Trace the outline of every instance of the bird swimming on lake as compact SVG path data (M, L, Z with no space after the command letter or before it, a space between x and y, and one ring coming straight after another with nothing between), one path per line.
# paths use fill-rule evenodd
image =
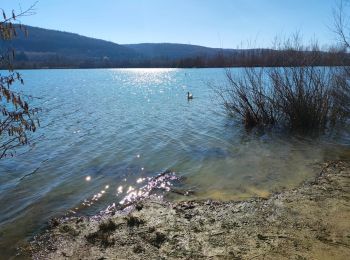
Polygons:
M187 98L188 100L192 100L193 98L193 97L192 93L188 92L187 93Z

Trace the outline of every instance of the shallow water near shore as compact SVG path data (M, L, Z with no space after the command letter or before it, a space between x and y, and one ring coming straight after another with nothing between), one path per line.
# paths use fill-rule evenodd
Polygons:
M25 82L24 92L40 98L32 102L43 109L40 113L41 125L30 152L17 157L0 161L0 251L5 258L13 256L15 247L44 227L49 218L67 215L94 214L126 198L130 199L141 194L140 188L145 187L157 175L169 169L181 180L169 177L156 184L155 191L162 195L168 190L192 191L189 196L182 196L177 193L166 193L167 198L172 200L197 199L238 200L255 196L267 196L272 192L296 186L316 173L316 164L325 160L350 157L350 137L347 131L335 131L332 136L310 137L288 136L266 132L247 132L226 116L208 83L225 84L225 74L223 69L103 69L99 70L47 70L21 71ZM189 91L194 94L194 99L188 102L185 94ZM238 74L241 69L234 69Z

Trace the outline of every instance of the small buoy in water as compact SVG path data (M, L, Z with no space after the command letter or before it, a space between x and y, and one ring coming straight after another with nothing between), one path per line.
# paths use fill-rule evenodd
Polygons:
M193 97L192 93L188 92L187 93L187 99L189 100L193 99Z

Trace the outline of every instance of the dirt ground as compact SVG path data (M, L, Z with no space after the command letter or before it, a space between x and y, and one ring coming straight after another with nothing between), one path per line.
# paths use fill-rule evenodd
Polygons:
M350 162L339 161L324 164L319 176L295 189L275 194L266 199L257 198L239 202L189 201L174 203L152 199L140 202L124 210L105 216L90 218L74 218L66 220L52 220L50 229L37 237L26 250L33 259L183 259L350 259Z

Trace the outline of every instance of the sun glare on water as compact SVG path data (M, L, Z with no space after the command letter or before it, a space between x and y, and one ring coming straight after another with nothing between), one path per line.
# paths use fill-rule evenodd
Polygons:
M179 70L175 68L125 68L119 69L119 68L117 69L109 69L113 71L125 72L129 72L137 74L138 73L166 73L171 72Z

